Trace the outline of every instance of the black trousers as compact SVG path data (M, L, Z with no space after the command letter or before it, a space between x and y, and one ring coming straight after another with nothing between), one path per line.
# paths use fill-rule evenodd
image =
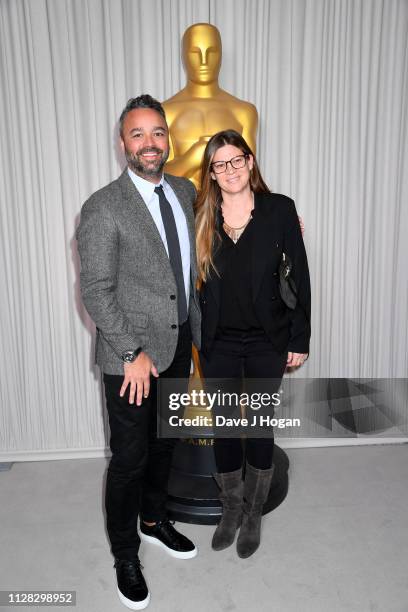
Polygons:
M205 379L215 379L226 378L227 391L239 391L243 378L273 379L277 391L286 367L287 357L287 352L281 354L276 351L267 336L263 333L256 332L231 335L218 334L215 340L209 356L200 355L200 362ZM243 442L240 437L232 438L224 438L214 437L214 451L217 468L219 473L235 471L240 468L243 462ZM245 445L246 459L250 465L258 469L267 469L271 467L273 458L274 440L272 436L268 438L245 438ZM213 414L225 414L225 408L214 405ZM231 388L230 380L236 380ZM211 386L206 380L206 387Z
M134 559L138 554L140 543L137 527L138 515L147 522L161 521L166 515L167 487L173 450L177 439L158 439L156 434L157 428L157 380L152 376L149 398L143 399L141 406L129 403L129 386L123 398L119 394L124 376L104 374L104 385L111 433L110 444L112 455L107 474L105 502L107 522L107 529L113 556L122 559ZM160 374L160 378L189 378L191 362L191 345L192 341L190 325L188 321L179 327L178 342L174 358L169 368Z

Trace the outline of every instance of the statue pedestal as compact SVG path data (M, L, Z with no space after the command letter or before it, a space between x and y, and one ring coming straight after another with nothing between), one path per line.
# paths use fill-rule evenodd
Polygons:
M218 523L223 509L218 499L218 488L211 474L217 471L215 463L213 449L210 439L197 440L180 440L175 448L168 489L169 495L167 507L170 518L181 522L212 525ZM268 498L264 506L263 514L268 513L280 505L287 495L288 487L288 473L289 461L285 452L275 444L273 461L275 469Z

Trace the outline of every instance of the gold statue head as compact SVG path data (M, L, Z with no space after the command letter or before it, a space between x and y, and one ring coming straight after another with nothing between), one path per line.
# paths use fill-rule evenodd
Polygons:
M197 23L189 27L184 34L182 44L182 56L188 79L188 80L198 84L208 84L217 81L221 65L222 48L220 33L216 27L208 23Z

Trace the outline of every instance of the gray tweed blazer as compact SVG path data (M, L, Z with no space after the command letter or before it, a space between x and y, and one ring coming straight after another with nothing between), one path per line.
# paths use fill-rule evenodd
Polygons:
M80 223L76 233L81 263L80 283L83 302L97 328L95 360L106 374L123 374L122 352L141 347L149 355L160 372L168 368L174 357L178 336L177 315L177 302L169 297L177 293L176 284L168 256L154 221L144 202L125 169L119 178L93 194L82 207ZM165 174L165 178L174 190L185 213L189 232L191 257L191 277L189 311L193 340L196 346L200 348L200 310L196 287L196 260L193 204L196 196L194 185L186 179Z

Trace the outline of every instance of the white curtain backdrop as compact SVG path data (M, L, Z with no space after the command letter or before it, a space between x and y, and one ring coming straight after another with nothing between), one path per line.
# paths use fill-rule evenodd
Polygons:
M313 334L310 359L299 375L311 377L406 377L408 369L408 150L407 146L408 2L401 0L0 0L0 185L1 293L0 346L0 460L69 454L98 455L106 445L106 428L99 373L93 365L93 326L79 300L78 263L74 235L82 202L94 191L116 177L123 163L117 147L116 121L128 98L146 92L164 101L186 83L179 52L182 34L191 23L209 21L219 27L224 45L220 85L235 95L255 103L259 113L258 158L270 188L293 197L305 222L313 292Z

